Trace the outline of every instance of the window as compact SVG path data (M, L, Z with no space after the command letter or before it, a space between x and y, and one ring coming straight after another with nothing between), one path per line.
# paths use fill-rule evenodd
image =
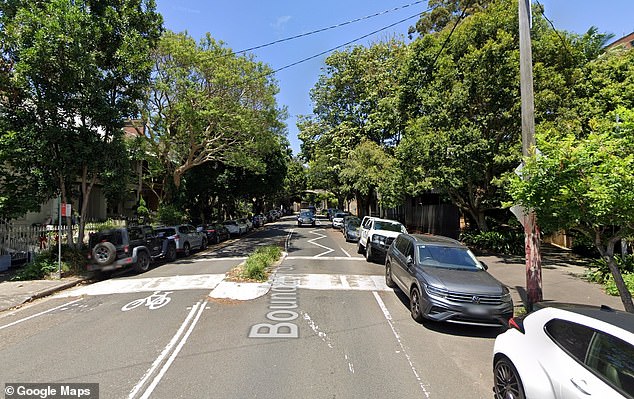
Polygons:
M546 324L545 329L547 333L556 344L582 364L585 361L586 353L594 332L591 328L572 322L559 319L554 319Z
M409 243L409 240L404 236L401 235L397 237L395 245L396 249L402 254L406 256L407 256L407 251Z
M625 395L631 398L634 393L634 346L618 338L602 332L596 331L593 335L588 348L585 359L586 365L599 375L604 381Z
M141 240L145 239L142 231L140 228L130 228L129 231L129 237L130 241Z

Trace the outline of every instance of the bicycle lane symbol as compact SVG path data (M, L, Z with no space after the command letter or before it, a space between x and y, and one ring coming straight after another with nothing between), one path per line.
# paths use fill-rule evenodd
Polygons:
M166 291L162 293L159 291L155 291L154 293L144 298L140 298L132 301L123 306L121 310L125 312L136 308L142 305L144 305L151 310L158 309L166 305L171 301L171 297L167 296L173 292L171 291Z

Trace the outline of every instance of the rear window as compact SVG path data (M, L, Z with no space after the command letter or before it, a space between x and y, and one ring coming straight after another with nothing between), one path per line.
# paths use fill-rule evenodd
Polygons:
M155 230L157 236L162 237L167 237L176 235L176 232L174 228L160 228Z
M224 222L224 225L237 225L237 222L233 221L228 221Z

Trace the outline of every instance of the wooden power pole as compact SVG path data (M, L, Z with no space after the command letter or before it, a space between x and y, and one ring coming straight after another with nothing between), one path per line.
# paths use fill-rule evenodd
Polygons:
M524 157L534 156L536 145L535 138L533 80L531 40L530 33L531 25L530 0L519 0L519 23L521 96L522 140L522 152ZM543 300L542 289L541 256L540 251L540 231L536 220L536 216L533 210L527 210L524 219L526 266L526 274L527 296L529 310L532 310L532 305Z

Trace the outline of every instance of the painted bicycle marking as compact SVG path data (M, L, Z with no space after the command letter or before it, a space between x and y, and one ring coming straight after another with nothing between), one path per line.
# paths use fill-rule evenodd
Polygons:
M168 304L172 300L168 295L174 291L166 291L162 293L159 291L155 291L154 293L144 298L140 298L132 301L123 306L121 310L125 312L136 308L143 305L147 307L151 310L158 309Z

